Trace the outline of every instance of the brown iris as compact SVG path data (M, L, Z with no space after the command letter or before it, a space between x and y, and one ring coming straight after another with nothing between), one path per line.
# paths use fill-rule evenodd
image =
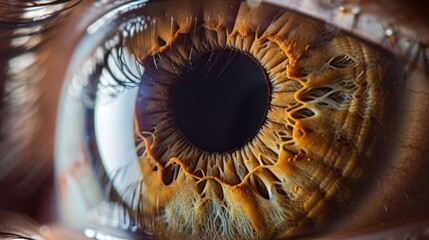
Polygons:
M143 180L140 210L142 223L150 231L162 237L190 239L270 239L296 235L324 224L331 211L350 199L354 186L361 176L372 154L376 138L373 134L384 120L384 110L387 99L383 95L386 83L383 79L390 62L383 55L351 37L329 31L326 25L296 14L265 5L252 7L245 3L213 1L200 6L187 7L171 4L176 13L164 12L154 17L148 28L130 38L127 43L142 63L145 69L136 105L136 143Z

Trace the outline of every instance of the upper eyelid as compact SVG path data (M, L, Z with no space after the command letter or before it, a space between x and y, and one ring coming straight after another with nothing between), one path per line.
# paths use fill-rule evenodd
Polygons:
M302 0L298 1L294 0L263 0L261 1L285 7L315 18L337 27L381 48L395 55L407 65L426 64L424 57L417 60L416 55L418 58L421 51L424 55L428 45L429 37L429 31L423 31L425 26L419 28L417 32L415 28L411 29L408 22L404 22L392 21L394 13L386 9L380 4L371 5L371 11L367 11L356 1L351 0L347 1L341 0Z

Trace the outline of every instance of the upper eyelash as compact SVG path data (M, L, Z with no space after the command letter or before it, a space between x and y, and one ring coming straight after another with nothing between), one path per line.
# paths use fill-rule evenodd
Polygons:
M36 240L33 238L27 237L23 235L17 234L19 233L7 232L0 232L0 236L1 238L10 239L14 239L31 240Z
M50 2L44 3L37 3L34 1L26 0L28 1L14 1L14 4L10 3L0 2L0 8L6 8L8 11L3 12L0 18L1 21L0 26L7 30L15 30L16 28L20 28L48 22L51 18L74 7L84 0L54 0ZM32 11L39 11L38 14L30 15L26 16L25 14ZM46 11L48 7L50 7L50 11Z
M43 3L37 3L36 1L32 0L22 0L22 1L10 3L10 1L4 2L0 2L0 6L8 7L21 8L26 8L39 7L53 5L64 3L72 1L73 0L53 0L49 2Z

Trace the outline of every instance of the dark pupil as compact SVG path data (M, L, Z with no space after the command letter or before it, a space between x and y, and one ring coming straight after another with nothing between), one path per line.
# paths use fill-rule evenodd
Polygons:
M206 53L195 59L181 78L178 84L173 101L174 112L177 126L188 140L193 144L203 150L211 152L226 152L241 147L255 135L264 121L269 100L270 89L263 69L252 57L234 50L223 49Z

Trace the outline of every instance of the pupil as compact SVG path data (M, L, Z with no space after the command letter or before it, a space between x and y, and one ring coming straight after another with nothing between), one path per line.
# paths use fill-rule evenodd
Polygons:
M176 124L184 136L194 145L203 150L211 152L228 152L243 146L256 135L265 119L269 101L270 88L264 71L257 61L248 55L234 50L224 49L209 52L202 55L194 61L191 64L181 77L175 91L173 102Z

